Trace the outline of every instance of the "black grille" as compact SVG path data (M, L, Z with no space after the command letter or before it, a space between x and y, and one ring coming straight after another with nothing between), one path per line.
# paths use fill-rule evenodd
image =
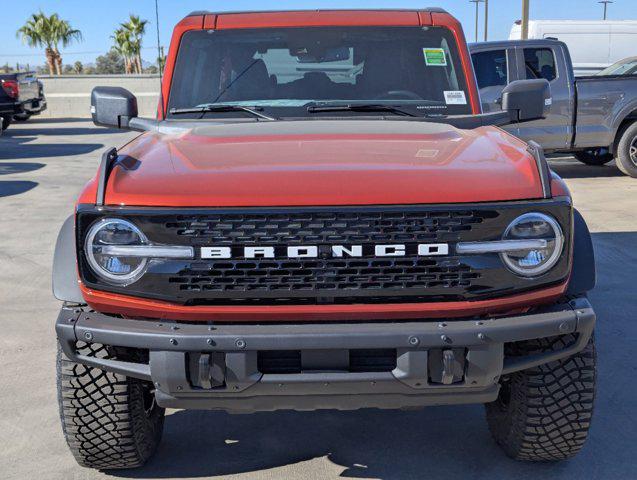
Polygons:
M457 239L459 234L470 230L475 225L483 222L484 217L493 216L494 212L467 210L457 211L432 211L408 212L402 211L338 212L320 212L255 215L250 214L185 216L178 219L169 221L164 224L167 234L190 238L197 244L213 244L218 246L241 245L275 245L316 244L341 242L354 243L445 241Z
M435 260L418 257L397 257L388 259L360 258L317 259L298 261L257 259L249 261L231 261L199 262L193 263L167 280L171 283L176 284L181 291L200 292L224 292L228 294L235 292L278 292L283 296L293 292L318 290L328 296L349 291L385 291L393 289L451 289L459 287L469 288L481 275L455 257L446 257Z
M513 219L527 211L538 211L554 216L570 239L570 203L562 201L543 200L535 202L518 202L449 206L423 206L197 209L113 208L79 210L77 245L83 245L86 232L95 221L106 216L124 217L135 223L154 244L195 246L195 259L189 260L151 261L146 273L133 284L121 287L107 284L94 274L80 250L80 271L86 286L97 289L190 305L245 305L384 303L472 300L511 294L562 281L569 272L569 251L550 273L538 279L518 278L506 268L497 254L459 256L454 249L457 242L498 240ZM287 246L317 246L318 258L287 259ZM443 243L448 245L449 255L431 256L418 255L418 244ZM231 259L202 259L200 247L230 247ZM405 256L387 257L377 256L373 246L400 244L406 248ZM274 247L274 258L245 258L243 248L252 246ZM362 247L362 257L333 257L331 248L335 245ZM568 237L565 244L568 251L570 243Z

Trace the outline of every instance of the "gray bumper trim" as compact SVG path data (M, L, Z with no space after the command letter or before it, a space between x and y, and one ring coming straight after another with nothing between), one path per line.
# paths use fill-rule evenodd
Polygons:
M156 399L161 405L182 408L216 408L245 411L285 408L352 408L356 405L386 407L482 402L494 400L498 391L497 383L501 375L528 368L569 356L584 348L592 333L596 321L593 310L586 298L577 298L568 303L557 304L535 313L490 319L428 321L424 322L344 323L254 325L242 324L193 324L159 321L123 319L81 309L62 308L56 324L56 332L64 353L70 360L156 383ZM390 372L364 373L328 372L276 375L259 373L256 359L258 350L364 349L389 348L398 350L397 368ZM427 371L427 350L464 347L468 353L465 380L461 384L443 385L429 383ZM225 356L226 379L223 387L206 390L191 386L186 374L187 352L223 352ZM526 340L578 332L577 342L565 349L535 356L508 358L503 355L503 343ZM149 350L150 363L134 363L79 355L75 345L77 341Z

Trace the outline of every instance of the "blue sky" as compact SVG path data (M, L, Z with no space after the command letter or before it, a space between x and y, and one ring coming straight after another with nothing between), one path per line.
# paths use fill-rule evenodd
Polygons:
M31 13L40 9L49 14L55 12L82 31L84 39L81 43L72 45L62 52L65 63L72 63L78 60L88 64L110 48L112 31L133 12L152 22L145 38L142 56L149 61L155 61L156 55L154 0L21 0L10 2L2 11L0 18L0 63L39 65L45 63L42 51L26 47L14 34ZM177 21L193 10L235 11L239 10L341 8L419 8L425 6L438 6L446 9L461 21L468 39L472 41L475 34L474 21L475 5L466 0L393 0L279 0L275 2L266 0L234 0L230 2L202 0L159 0L161 43L168 46L172 28ZM601 19L602 7L597 0L531 0L531 19ZM521 0L490 0L489 39L506 39L513 22L521 17ZM615 0L614 4L609 5L609 19L637 19L637 0ZM482 39L482 18L483 12L481 6L480 37Z

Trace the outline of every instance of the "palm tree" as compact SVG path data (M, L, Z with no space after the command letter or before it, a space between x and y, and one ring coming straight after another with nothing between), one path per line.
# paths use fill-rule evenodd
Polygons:
M141 52L142 38L145 33L146 26L149 22L147 20L143 20L138 16L131 14L130 13L128 22L122 23L121 27L130 33L131 37L131 42L134 52L134 61L137 73L142 73L142 65Z
M129 31L123 28L115 30L113 37L114 43L115 43L114 48L124 59L125 65L125 73L128 74L132 73L133 61L135 54L135 47L134 42Z
M68 21L64 20L59 20L56 25L56 29L57 37L58 41L62 43L62 47L65 48L74 41L82 41L82 35L80 31L71 27ZM58 73L62 68L62 57L58 49L56 44L55 48L57 67Z
M68 46L72 41L81 41L82 36L80 31L72 28L68 21L61 20L57 14L53 14L49 17L41 11L36 14L33 14L17 32L16 35L22 38L22 41L32 47L44 48L49 72L52 76L54 73L61 74L62 59L58 47L60 41L64 47Z

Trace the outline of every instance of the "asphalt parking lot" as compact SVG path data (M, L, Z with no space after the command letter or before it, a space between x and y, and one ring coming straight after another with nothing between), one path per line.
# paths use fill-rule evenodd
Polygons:
M597 404L588 444L576 459L558 464L523 464L506 459L490 438L481 406L436 407L419 411L283 412L233 416L219 412L173 411L167 416L162 445L153 460L141 470L115 472L116 478L206 478L210 477L312 479L336 478L425 479L449 478L498 479L629 479L637 477L637 202L637 180L623 176L615 166L587 167L569 158L552 161L553 168L565 178L593 234L598 272L598 285L590 296L598 314L597 342L599 358ZM51 294L50 277L53 250L59 227L72 210L81 186L95 173L102 150L108 146L120 146L136 134L97 129L85 121L34 121L12 125L0 139L0 342L0 478L103 478L109 475L77 467L64 442L58 418L55 384L55 336L53 328L59 305Z

